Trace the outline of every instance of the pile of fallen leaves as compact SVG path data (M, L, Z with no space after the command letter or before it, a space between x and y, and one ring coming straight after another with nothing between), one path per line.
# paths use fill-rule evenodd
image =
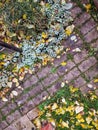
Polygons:
M56 130L82 130L86 129L89 130L93 130L98 129L98 98L95 94L94 92L90 92L86 95L83 95L78 88L77 88L70 86L63 86L63 88L57 92L55 96L50 98L49 96L48 99L40 105L39 106L39 115L33 122L39 130L40 130L43 122L47 122L52 124Z

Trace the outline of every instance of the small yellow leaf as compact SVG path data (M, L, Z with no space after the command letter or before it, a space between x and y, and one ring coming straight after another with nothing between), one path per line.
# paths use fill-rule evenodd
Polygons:
M3 97L2 96L2 101L7 102L9 100L7 98Z
M71 32L70 30L65 30L66 35L70 36Z
M14 83L17 83L18 81L15 77L13 80Z
M87 129L87 126L84 124L80 124L83 129Z
M10 87L11 89L12 85L12 82L8 82L7 84L9 88Z
M97 83L98 81L98 79L94 79L94 83Z
M67 63L63 61L64 62L61 62L62 67L63 66L66 66Z
M35 124L37 128L41 128L41 123L39 118L36 118L34 122L34 124Z
M68 123L69 122L65 122L63 121L61 122L62 128L66 127L69 128Z
M89 125L92 120L92 118L91 117L87 117L86 120Z
M21 77L20 75L19 80L22 81L24 77L22 75Z
M27 17L27 15L25 13L23 16L23 19L26 19Z
M57 103L54 103L51 109L54 110L57 108L58 108L58 107Z
M87 4L83 7L85 7L87 12L89 12L91 8L91 4Z
M42 38L44 38L44 39L48 37L47 33L43 32L42 33Z
M75 26L73 25L66 27L65 34L66 32L66 35L70 36L70 35L73 31Z

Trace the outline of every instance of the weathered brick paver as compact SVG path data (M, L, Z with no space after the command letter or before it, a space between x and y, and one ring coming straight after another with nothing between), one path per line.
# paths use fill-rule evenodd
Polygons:
M43 67L42 66L39 71L37 67L36 70L33 74L27 73L24 78L20 85L23 89L24 90L16 88L14 89L18 91L18 96L13 98L12 100L11 98L9 102L4 102L0 99L0 130L30 130L35 126L31 123L31 119L32 120L38 116L38 110L36 106L45 100L47 96L53 96L60 88L61 90L61 83L64 82L69 83L69 85L73 85L74 87L78 87L85 95L89 90L93 90L98 96L98 83L94 83L94 78L98 78L98 68L97 53L92 54L91 50L89 48L93 47L97 49L98 51L98 35L97 24L90 15L86 12L82 12L81 8L79 8L74 2L74 6L71 11L74 19L73 24L74 24L77 31L75 31L73 35L76 35L77 39L77 41L75 42L71 41L69 36L68 40L63 41L62 45L64 45L65 49L65 50L69 48L71 49L67 52L61 54L61 55L54 59L53 63ZM78 52L73 52L73 48L74 49L78 48L82 51ZM60 65L62 61L66 62L65 66ZM53 66L56 70L57 71L53 72L52 73Z
M15 111L15 112L9 115L8 115L6 119L9 124L18 119L22 116L21 115L19 111Z
M82 50L82 52L80 53L76 53L78 54L74 55L74 60L76 64L80 63L81 61L85 60L85 59L88 55L87 51L86 50Z
M95 64L97 61L94 57L91 57L81 63L79 66L79 68L83 73L85 71Z
M96 26L96 22L91 18L89 21L84 24L81 28L81 33L84 35L90 31Z
M98 29L97 31L95 27L93 30L86 35L85 35L84 39L85 37L86 43L87 41L89 45L89 41L90 42L98 38Z
M7 127L8 125L6 121L0 121L0 130L1 130Z
M89 16L91 15L86 12L85 12L82 14L78 17L77 16L74 22L74 23L76 26L80 26L88 20L89 20L91 16Z

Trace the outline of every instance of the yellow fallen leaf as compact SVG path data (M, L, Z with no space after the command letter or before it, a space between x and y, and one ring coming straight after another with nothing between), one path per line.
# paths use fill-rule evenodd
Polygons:
M86 120L86 121L89 125L92 120L92 118L91 117L87 117Z
M97 83L98 81L98 79L94 79L94 83Z
M7 56L5 54L0 54L0 59L3 59Z
M87 125L85 124L80 124L83 129L87 129Z
M83 6L85 7L87 12L89 12L91 8L91 4L87 4Z
M58 107L57 103L54 103L51 108L53 110L55 110L57 107L58 109Z
M42 33L42 38L44 38L44 39L48 37L47 33L43 32Z
M55 120L51 118L50 117L49 122L51 122L51 123L54 127L55 125L56 127Z
M4 62L0 62L0 69L2 69L5 63Z
M27 17L27 15L25 13L23 16L23 19L26 19Z
M22 75L21 77L20 75L19 80L22 81L24 77Z
M34 124L35 124L37 128L41 128L41 123L39 119L37 117L34 122Z
M70 35L73 31L75 26L73 25L66 27L65 31L66 35L70 36Z
M7 98L3 97L2 96L2 101L7 102L9 100Z
M66 127L69 128L68 123L69 122L66 122L62 121L61 124L62 128Z
M67 63L63 61L64 62L61 62L62 67L63 66L66 66Z
M17 83L18 81L15 77L13 80L14 83Z
M9 88L10 87L11 89L12 85L12 82L8 82L7 84Z

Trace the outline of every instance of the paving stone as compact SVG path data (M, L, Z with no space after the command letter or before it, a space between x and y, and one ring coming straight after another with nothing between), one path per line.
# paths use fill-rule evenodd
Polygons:
M85 37L85 41L89 43L90 42L98 38L98 31L94 28L93 30L86 35L85 35L84 39Z
M11 112L12 112L12 109L13 111L16 107L16 104L15 103L11 103L9 104L5 107L1 109L2 114L6 115L5 116Z
M74 8L77 4L75 2L71 1L72 5L73 5L72 8ZM70 3L70 0L69 1Z
M28 93L30 97L32 97L38 94L39 92L40 94L42 90L43 92L43 87L41 83L37 83Z
M22 95L15 100L15 101L17 104L19 106L25 103L27 100L29 96L28 94L22 94Z
M80 30L83 35L85 35L87 33L96 26L96 22L92 19L91 19L83 25Z
M29 79L31 83L31 85L33 85L37 83L38 81L38 80L37 76L33 75L29 78Z
M17 130L32 130L32 128L36 128L35 127L31 121L30 121L26 115L22 117L14 123L14 127L15 126ZM13 130L14 130L14 129L13 128Z
M65 48L70 48L70 50L72 50L76 48L76 47L80 47L82 43L82 42L79 36L77 35L79 34L71 34L67 39L62 42L62 44L64 47ZM72 36L76 36L77 40L77 42L72 41L71 38ZM79 41L79 45L78 43Z
M73 68L75 65L70 59L68 62L67 60L67 65L65 66L60 66L58 69L58 73L60 76L64 74L66 72Z
M88 55L86 50L81 51L83 52L77 53L78 54L74 55L74 60L76 64L77 62L77 64L84 60L87 56Z
M24 88L23 89L23 85L22 87L20 84L21 88L16 88L14 89L18 94L19 95L22 93Z
M98 89L98 83L94 83L94 81L92 79L87 85L87 87L91 90L93 90ZM88 85L92 86L92 88L88 87Z
M72 83L73 86L79 88L85 84L87 82L81 77L80 77L76 79L75 78L74 83Z
M75 48L80 48L82 51L83 46L83 42L80 38L75 44Z
M64 75L67 71L67 67L65 66L60 66L57 71L59 75L60 76Z
M75 65L70 59L67 63L66 68L69 70L73 68L74 66L75 68Z
M60 65L61 63L62 62L67 60L66 54L63 54L63 56L62 54L60 58L56 58L53 63L54 63L55 68L56 67Z
M81 87L80 88L80 89L82 93L83 94L87 94L90 89L85 85Z
M83 72L87 70L97 62L95 58L93 57L91 57L81 63L79 66L79 69Z
M1 99L0 101L0 108L1 108L5 105L8 103L2 101Z
M86 72L85 73L86 77L90 80L92 80L97 74L98 76L98 66L96 66L98 65L94 66L91 68Z
M34 108L34 109L30 111L27 113L27 117L31 120L35 119L38 115L39 111L37 108Z
M34 104L37 105L41 103L44 99L46 97L48 97L48 93L45 91L35 97L33 99Z
M21 113L20 115L19 111L16 110L16 111L8 116L7 117L6 119L9 124L18 119L21 117Z
M12 124L5 129L3 130L20 130L18 129Z
M75 19L73 23L77 26L82 26L83 22L84 23L91 17L89 13L85 12L84 13L80 15L80 16Z
M95 93L98 97L98 89L97 90L96 88Z
M0 123L2 120L2 116L0 111Z
M28 73L26 73L24 77L24 81L25 80L32 76L32 74Z
M1 121L0 124L0 130L4 130L4 127L5 129L8 125L6 121Z
M39 79L43 78L47 76L48 73L49 75L51 67L50 66L46 66L48 67L42 68L42 70L37 73L37 74L39 78Z
M42 81L42 82L45 88L53 83L59 78L57 74L51 74L46 78Z
M34 108L34 104L32 100L29 100L31 101L27 101L24 105L23 103L23 106L20 107L20 110L23 115L27 113L29 111Z
M72 9L71 12L72 17L74 18L82 12L81 9L82 8L76 7Z
M61 87L61 83L59 82L58 82L53 85L51 85L53 86L47 89L47 90L52 97Z
M76 68L72 69L67 75L66 73L63 79L63 81L68 81L68 82L72 81L72 80L80 75L80 73L78 69Z
M24 81L24 82L21 86L24 88L28 88L32 86L32 82L31 84L30 80L28 80Z
M98 50L98 39L92 43L91 42L91 46L94 48L97 48Z

